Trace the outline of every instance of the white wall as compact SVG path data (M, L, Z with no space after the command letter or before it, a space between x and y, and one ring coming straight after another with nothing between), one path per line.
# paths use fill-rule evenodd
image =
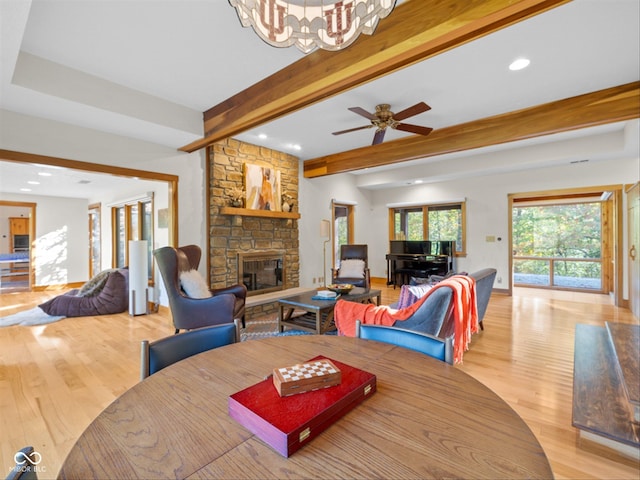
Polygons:
M637 156L629 157L621 153L618 160L598 161L557 167L549 166L559 155L558 151L548 146L535 152L535 157L541 157L542 166L528 165L528 170L517 173L483 175L482 169L476 167L473 177L460 180L443 180L437 183L376 190L358 188L358 178L350 173L305 180L300 167L299 211L301 286L318 286L311 281L323 275L323 240L320 236L320 219L331 219L331 200L355 202L355 242L369 244L369 258L373 277L386 277L385 255L388 251L387 204L408 201L423 202L467 198L467 257L459 260L457 269L471 271L488 266L495 266L504 284L496 286L506 288L508 277L508 255L507 194L548 189L610 184L631 183L639 180L640 162ZM5 149L171 174L179 176L179 244L206 245L204 150L191 154L185 154L163 146L119 136L4 111L0 117L0 148ZM585 142L576 140L576 152L584 159ZM500 243L485 243L486 235L501 236L504 240ZM637 142L637 123L626 139ZM562 142L562 155L571 150L571 142ZM83 277L75 274L75 265L69 274L70 282ZM86 202L82 214L83 232L86 232ZM518 157L533 153L528 150L518 149ZM477 163L487 159L486 153L475 157ZM330 261L330 245L327 245L327 273ZM610 150L622 149L621 144L613 142ZM155 247L162 246L161 234ZM31 196L24 196L25 201L33 201ZM46 216L38 214L38 223Z
M322 219L331 220L332 216L331 205L332 200L348 202L355 202L355 243L369 243L369 233L373 231L371 223L377 220L370 215L370 191L356 189L353 176L348 174L325 177L310 180L304 178L300 167L299 190L299 201L301 217L299 221L300 251L300 286L311 287L316 287L321 284L316 280L323 275L323 250L325 238L320 237L320 224ZM329 283L331 272L331 245L329 241L326 245L326 278ZM315 277L316 283L312 283Z
M467 245L467 257L457 259L456 270L472 272L485 267L495 267L502 282L496 288L507 288L510 276L508 242L509 231L508 218L508 194L543 190L630 183L638 181L640 174L640 159L627 157L616 160L600 161L526 170L522 172L487 175L478 174L472 178L387 189L366 191L357 189L354 175L343 174L313 179L300 178L301 190L301 241L301 285L312 287L311 279L321 267L322 257L321 244L318 231L320 218L330 218L330 198L358 201L356 212L355 241L369 244L369 263L372 276L386 278L386 256L389 247L388 226L388 204L406 202L438 202L452 200L466 199L467 225L466 235ZM503 238L501 242L488 243L484 240L489 235Z
M179 177L178 186L179 244L193 243L202 246L206 246L204 203L204 150L190 154L179 152L173 148L120 136L51 121L4 110L0 116L0 149L4 149L101 164L175 175ZM87 242L87 207L89 203L101 202L103 206L103 220L102 245L110 250L110 219L106 205L110 199L89 199L84 201L81 218L83 223L82 241ZM72 282L86 280L88 266L83 269L81 275L74 265L67 275ZM168 192L157 190L155 200L156 210L167 206ZM168 243L168 230L157 230L155 249ZM120 200L138 192L134 185L133 190L114 192L113 201ZM32 196L20 196L21 201L34 201ZM36 276L36 284L46 284L43 279ZM37 221L38 225L45 217L38 213ZM158 276L155 283L162 282ZM86 244L82 251L87 252ZM3 196L5 200L13 199Z
M30 195L10 194L0 194L0 200L36 203L36 227L34 245L36 250L35 269L35 285L55 285L86 281L88 274L88 248L87 215L88 203L86 199L77 199Z

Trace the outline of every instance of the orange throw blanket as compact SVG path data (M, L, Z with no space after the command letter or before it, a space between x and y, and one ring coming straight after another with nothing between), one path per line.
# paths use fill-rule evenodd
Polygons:
M358 318L364 324L392 325L397 321L407 320L415 313L435 290L446 286L453 289L453 300L454 342L454 364L462 363L463 352L467 350L472 334L478 331L478 318L475 281L472 277L461 275L455 275L438 283L416 302L405 309L398 310L385 306L376 306L372 304L363 304L341 300L336 301L334 312L334 319L339 335L355 337L355 323Z

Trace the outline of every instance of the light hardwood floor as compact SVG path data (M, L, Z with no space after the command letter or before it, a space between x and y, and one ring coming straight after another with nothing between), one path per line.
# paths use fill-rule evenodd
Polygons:
M169 319L161 313L131 317L125 313L119 315L73 318L42 326L0 328L0 478L12 466L15 452L29 443L42 455L43 479L55 477L66 455L78 437L95 416L123 392L139 381L139 344L142 339L156 339L173 333ZM542 290L515 289L514 296L493 294L484 322L485 330L475 336L460 368L487 385L508 402L524 419L538 438L545 450L557 479L640 479L640 468L636 462L596 453L578 446L576 431L571 424L573 350L574 330L577 323L603 325L604 321L638 323L629 311L611 306L608 297L601 295L546 292ZM31 308L59 292L40 293L15 293L0 295L0 316ZM400 290L383 287L383 304L397 299Z

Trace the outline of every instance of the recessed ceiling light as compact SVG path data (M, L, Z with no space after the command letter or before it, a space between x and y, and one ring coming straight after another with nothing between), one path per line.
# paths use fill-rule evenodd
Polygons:
M415 184L419 184L423 183L423 180L417 180L416 179Z
M263 140L268 138L266 134L264 133L260 133L258 136L258 138Z
M530 64L530 60L525 58L519 58L511 63L508 68L513 71L521 70L525 68Z
M31 185L39 185L40 183L41 182L33 181L28 181L27 183Z
M27 192L33 191L29 188L20 188L20 191Z
M44 176L48 177L53 175L52 174L48 172L39 172L38 175L40 176Z

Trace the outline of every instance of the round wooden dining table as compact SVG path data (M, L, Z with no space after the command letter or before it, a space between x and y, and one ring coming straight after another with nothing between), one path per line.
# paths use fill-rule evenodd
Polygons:
M102 412L85 430L68 455L59 473L61 479L155 479L164 478L197 479L224 478L367 478L466 478L526 478L551 479L553 475L548 459L532 431L512 408L489 388L455 367L417 352L387 344L356 338L328 335L300 335L251 340L208 351L181 361L154 374L127 391ZM228 412L228 396L265 379L275 368L305 362L319 354L377 375L377 391L288 458L281 455L231 417Z

